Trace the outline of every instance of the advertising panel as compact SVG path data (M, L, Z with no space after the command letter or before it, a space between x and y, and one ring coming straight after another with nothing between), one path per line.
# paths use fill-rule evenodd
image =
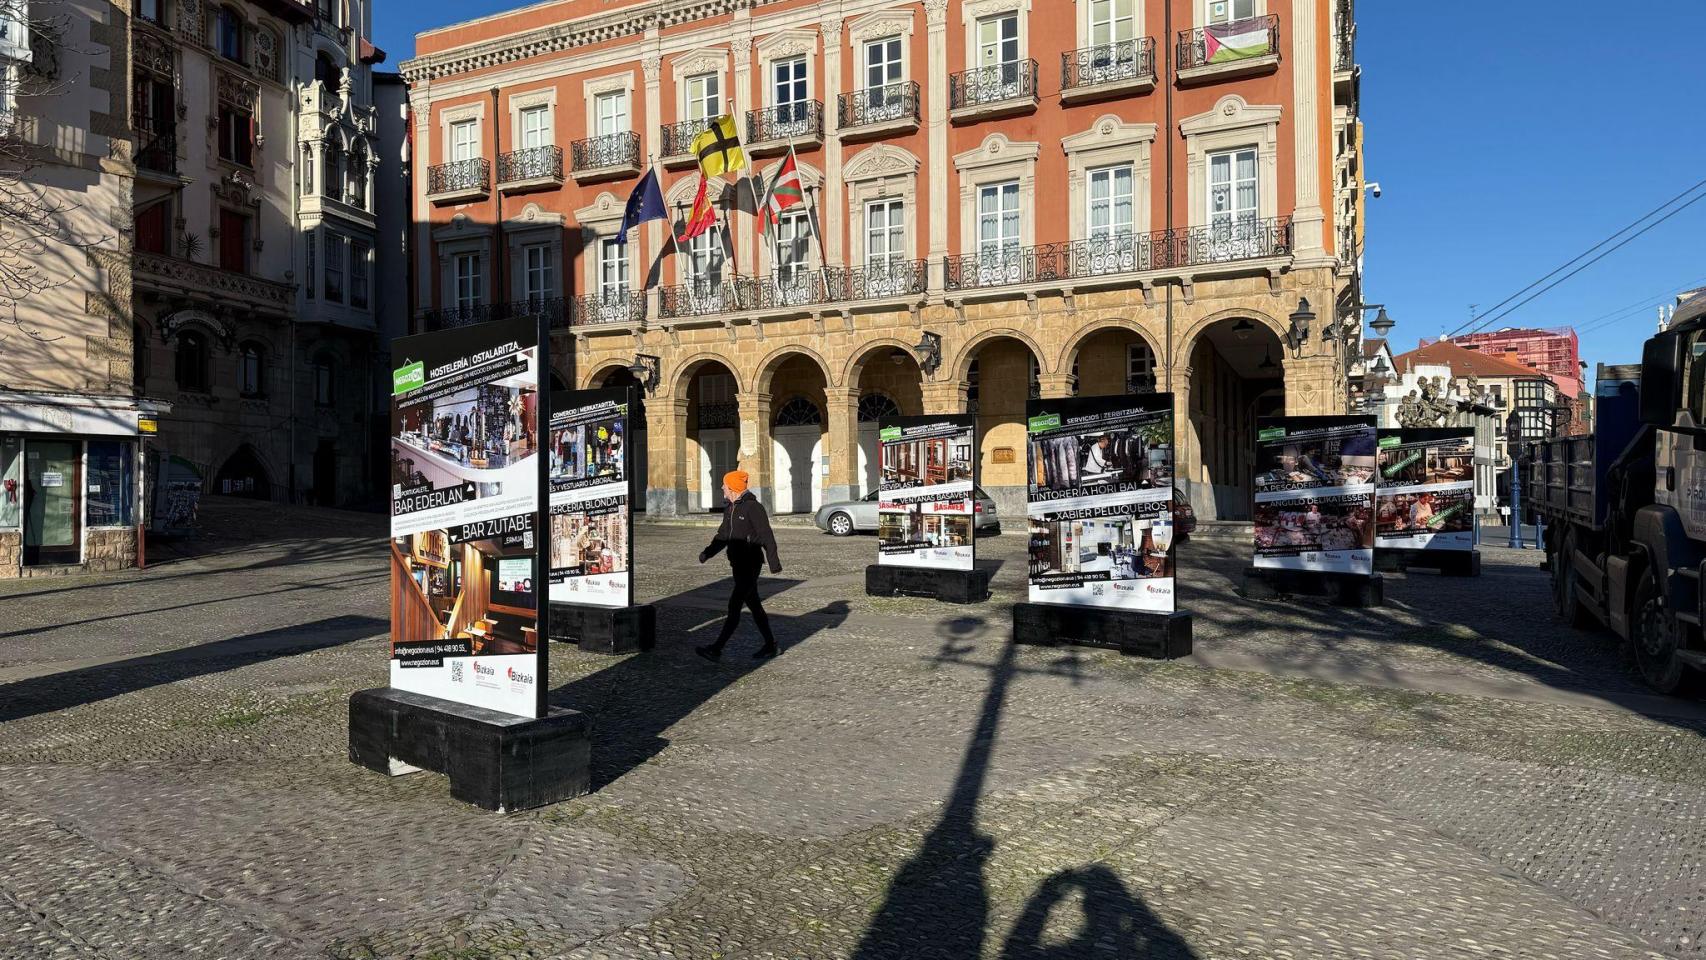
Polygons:
M1475 548L1474 473L1474 435L1473 428L1381 429L1378 444L1378 489L1376 513L1376 548L1469 551Z
M1367 575L1373 572L1376 429L1373 417L1297 417L1262 418L1259 423L1254 490L1255 567Z
M1028 406L1028 452L1029 600L1036 603L1096 606L1167 614L1175 611L1174 439L1173 394L1158 394L1030 400Z
M392 344L397 363L391 412L392 504L391 598L392 602L392 687L526 717L540 717L545 672L540 640L541 536L540 384L543 363L536 320L524 317L402 338Z
M548 443L549 465L549 602L619 607L632 606L631 562L631 494L633 481L628 464L629 411L633 405L629 387L553 393Z
M878 518L879 564L940 569L970 570L974 568L976 441L976 416L888 417L879 422L881 468Z

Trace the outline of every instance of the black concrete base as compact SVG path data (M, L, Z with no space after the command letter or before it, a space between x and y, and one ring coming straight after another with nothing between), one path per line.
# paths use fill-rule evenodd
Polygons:
M624 654L640 650L651 650L655 644L655 608L650 604L627 607L608 607L563 603L551 603L550 626L553 640L576 643L582 651L609 654Z
M1351 607L1370 607L1384 605L1383 578L1379 573L1367 575L1250 567L1245 571L1243 595L1250 600L1281 600L1296 597L1324 599L1336 605Z
M983 602L989 598L991 571L987 569L959 570L906 567L873 564L866 567L866 593L871 596L914 596L935 598L944 602L965 604Z
M1398 548L1380 548L1375 551L1375 567L1378 572L1403 572L1413 569L1432 569L1444 576L1467 577L1478 577L1481 573L1481 560L1478 552L1471 550L1433 550Z
M1021 602L1013 605L1014 642L1023 644L1050 645L1069 643L1118 649L1122 654L1157 659L1171 659L1190 655L1193 648L1191 615L1183 612L1164 614L1102 608Z
M553 707L545 718L529 719L390 688L356 691L349 700L349 757L353 763L391 776L424 769L448 775L452 796L483 809L505 812L535 808L585 794L590 786L590 720L580 712Z

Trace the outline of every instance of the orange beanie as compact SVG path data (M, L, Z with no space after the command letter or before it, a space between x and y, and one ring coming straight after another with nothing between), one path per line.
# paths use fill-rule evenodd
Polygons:
M723 485L737 495L748 491L750 477L746 471L735 470L724 475Z

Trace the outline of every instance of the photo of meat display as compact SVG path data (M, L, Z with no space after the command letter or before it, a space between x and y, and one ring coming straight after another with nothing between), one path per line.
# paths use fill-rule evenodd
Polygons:
M1476 541L1474 432L1467 428L1407 428L1382 430L1379 440L1379 485L1376 510L1378 546L1384 549L1473 551Z

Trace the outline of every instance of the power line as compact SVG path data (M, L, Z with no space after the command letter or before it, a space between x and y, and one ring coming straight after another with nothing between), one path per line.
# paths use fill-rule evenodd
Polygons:
M1589 267L1695 203L1706 198L1705 191L1642 227L1614 245L1600 252L1561 277L1546 284L1529 296L1506 309L1484 315L1470 333L1478 332L1494 322L1503 318ZM1556 270L1508 298L1505 302L1535 287L1581 259L1630 228L1626 227L1602 241ZM1673 199L1640 219L1645 220L1678 198ZM1689 189L1691 191L1706 184L1704 180ZM1454 331L1450 336L1455 336L1459 333Z
M1706 185L1706 178L1695 183L1650 211L1644 214L1628 225L1606 237L1578 255L1489 308L1485 313L1475 317L1445 336L1448 339L1458 335L1465 329L1474 325L1474 329L1469 332L1476 332L1485 327L1492 320L1483 320L1482 318L1500 314L1496 314L1500 309L1512 301L1571 267L1625 233L1633 229L1689 194ZM1649 224L1633 236L1638 236L1658 223L1662 220ZM1604 256L1603 252L1600 257L1596 257L1583 266L1589 265ZM1552 286L1556 286L1556 282L1539 292L1543 293ZM1559 280L1566 279L1575 274L1572 272ZM1476 326L1477 319L1482 321ZM1510 309L1503 312L1508 314ZM1695 200L1701 199L1697 196ZM1671 215L1667 213L1666 218ZM1523 303L1529 302L1525 299ZM1692 199L1689 203L1695 202ZM1523 304L1519 303L1518 308ZM1629 239L1634 239L1632 235ZM1678 211L1672 211L1673 214Z
M1674 288L1615 309L1585 322L1576 327L1578 334L1601 328L1643 312L1687 290L1692 289L1706 282L1706 277L1701 277Z

